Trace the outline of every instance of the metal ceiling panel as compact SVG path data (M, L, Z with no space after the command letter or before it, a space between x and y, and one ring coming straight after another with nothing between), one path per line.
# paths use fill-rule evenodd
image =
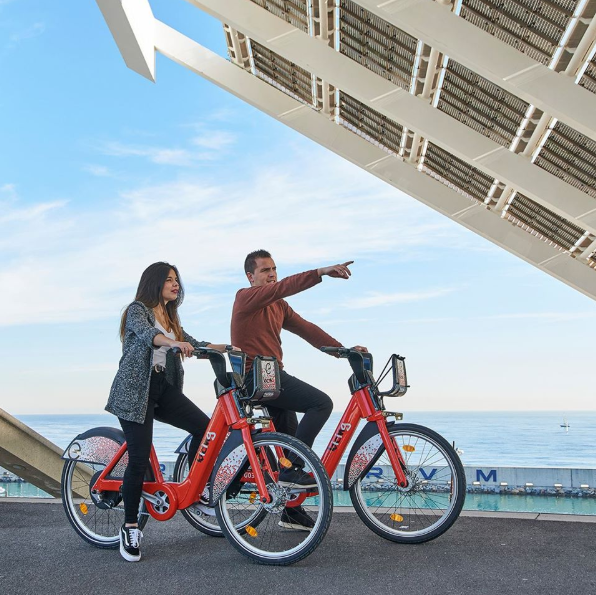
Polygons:
M417 40L389 23L366 10L350 0L341 0L339 16L340 40L340 52L402 88L409 89L416 55Z
M295 27L305 32L308 32L308 13L307 0L250 0L254 3L281 18Z
M591 92L596 94L596 55L589 63L586 69L579 82L579 85L585 88Z
M339 104L340 108L339 117L339 122L354 132L396 154L399 154L400 146L404 127L376 111L368 107L345 93L340 92L340 99Z
M571 185L596 198L596 143L560 122L557 123L535 160L535 164L562 179Z
M462 0L460 16L480 28L543 64L548 65L559 44L579 0Z
M494 179L435 145L429 142L425 154L423 165L425 169L430 170L439 176L439 178L456 187L457 189L481 202L485 199L493 183Z
M251 49L255 68L258 74L268 82L308 104L313 104L313 85L311 72L310 73L251 39Z
M437 108L498 143L506 146L510 146L530 105L458 63L449 59L445 74ZM529 129L526 134L530 133Z
M506 207L506 214L526 225L546 238L566 250L571 250L584 234L584 230L561 217L545 209L524 195L517 194L510 204Z

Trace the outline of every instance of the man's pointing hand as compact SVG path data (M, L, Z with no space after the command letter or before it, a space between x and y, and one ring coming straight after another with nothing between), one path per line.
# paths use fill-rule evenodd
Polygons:
M333 278L338 278L347 279L352 275L348 267L350 265L355 261L347 261L347 262L317 269L317 272L320 277L327 275Z

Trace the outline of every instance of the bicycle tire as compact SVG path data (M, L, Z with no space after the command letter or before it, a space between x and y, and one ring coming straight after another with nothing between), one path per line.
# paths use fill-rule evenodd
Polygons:
M267 432L252 438L256 452L261 454L266 453L260 460L271 459L282 448L285 456L292 459L304 468L304 473L311 474L317 486L318 495L306 499L307 510L302 509L313 524L312 531L298 531L282 526L281 521L286 505L292 502L292 496L305 491L295 486L282 485L268 476L267 482L269 493L274 497L270 504L261 504L256 493L254 503L248 504L245 500L241 507L225 493L221 497L216 507L216 514L221 528L226 537L237 550L259 564L283 566L295 563L311 554L320 544L328 530L332 515L333 501L330 482L322 463L310 448L296 438L275 432ZM254 526L243 525L237 520L248 514L257 521ZM250 509L251 504L255 510Z
M443 437L431 429L415 424L397 424L389 428L389 433L399 446L407 466L407 474L410 484L406 489L398 487L394 476L387 479L376 479L372 477L360 477L350 489L350 496L357 514L367 527L383 538L399 543L422 543L437 538L448 530L458 518L465 502L466 484L464 468L455 450ZM376 467L393 471L383 444L381 455L375 463Z
M105 503L100 500L101 494L95 498L91 495L89 476L95 477L106 465L98 463L84 463L74 460L67 460L64 465L61 480L61 493L63 506L69 522L79 536L95 547L106 549L115 549L119 547L119 532L124 520L124 508L121 495L112 493L108 494ZM141 530L148 522L148 515L142 498L138 518L138 524Z

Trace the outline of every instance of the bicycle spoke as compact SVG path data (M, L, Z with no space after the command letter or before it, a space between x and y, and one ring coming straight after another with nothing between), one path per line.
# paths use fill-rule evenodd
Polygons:
M392 466L385 449L375 464L389 474L383 481L360 478L351 490L352 499L356 510L366 524L378 534L395 541L418 542L434 538L448 528L459 515L465 494L465 480L461 464L449 445L437 434L419 426L400 424L390 430L391 438L402 454L406 467L407 487L399 487L395 478L391 476ZM457 493L457 498L452 497L453 488ZM407 427L417 429L409 431Z

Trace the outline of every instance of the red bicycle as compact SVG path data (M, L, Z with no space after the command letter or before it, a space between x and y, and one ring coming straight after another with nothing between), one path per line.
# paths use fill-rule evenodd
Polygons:
M353 372L348 382L352 397L322 457L323 464L330 477L334 476L361 420L368 421L355 440L345 463L344 478L339 480L343 490L349 491L352 503L361 520L374 532L384 538L398 543L419 543L432 540L447 531L457 519L464 505L466 484L463 466L455 450L442 436L430 429L416 424L397 423L403 419L402 413L386 411L383 398L404 395L408 389L404 356L392 355L377 381L373 375L373 355L346 348L323 347L322 351L336 354L341 358L347 358ZM188 508L182 512L189 522L199 530L215 536L222 534L215 517L206 517L200 510ZM174 471L174 477L183 480L187 467L187 438L178 449L179 455ZM392 381L389 390L382 391L379 386L390 373ZM293 494L296 503L300 504L312 494Z
M183 480L176 482L165 482L153 447L150 456L150 466L144 483L138 519L139 527L143 528L150 516L162 522L171 519L178 509L184 511L197 507L200 498L208 495L208 505L199 505L209 513L202 518L217 519L218 533L223 533L237 550L261 564L288 565L303 559L315 550L327 532L332 514L332 493L329 479L318 457L305 445L293 437L268 430L268 419L253 416L253 405L278 396L279 378L275 358L258 358L253 368L255 391L249 396L244 388L244 354L228 351L232 372L227 372L225 356L217 351L204 348L193 353L198 359L209 359L216 375L217 405L196 456ZM108 427L97 427L78 435L65 450L61 489L63 503L69 522L84 540L99 548L117 548L119 544L119 529L125 519L121 491L123 474L127 464L128 456L123 431ZM314 524L310 532L286 530L280 521L283 511L303 503ZM280 470L293 466L299 468L312 479L307 499L306 488L278 480ZM188 470L187 454L184 467Z

